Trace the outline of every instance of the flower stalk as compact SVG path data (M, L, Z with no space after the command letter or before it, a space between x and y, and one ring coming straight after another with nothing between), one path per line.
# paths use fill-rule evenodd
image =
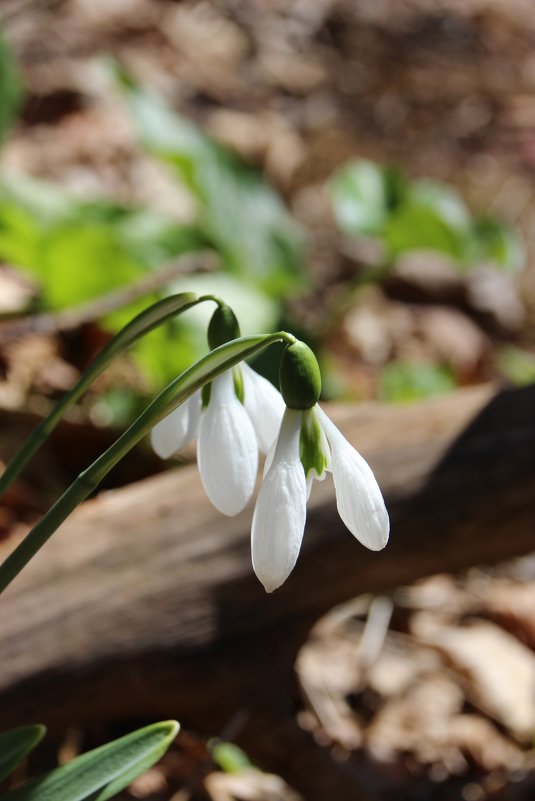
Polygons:
M272 334L253 337L242 337L217 347L180 375L163 390L121 436L96 460L85 470L78 477L0 566L0 593L8 586L77 506L93 492L107 474L150 430L158 422L205 385L235 366L241 361L252 356L278 340L292 344L296 339L285 331ZM190 304L201 301L197 299Z
M66 411L75 404L78 400L110 363L115 358L148 333L177 315L204 301L212 301L219 305L224 305L220 299L212 295L199 296L191 292L185 292L162 299L141 312L126 325L110 340L84 372L74 387L61 398L49 414L41 421L8 464L0 477L0 497L18 476L39 448L46 440L55 428Z

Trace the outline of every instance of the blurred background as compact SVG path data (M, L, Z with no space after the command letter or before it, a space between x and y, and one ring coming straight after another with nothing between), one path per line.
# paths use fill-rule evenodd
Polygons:
M531 0L182 0L2 0L0 7L0 459L7 460L30 429L77 377L111 335L156 297L187 289L217 293L235 308L244 334L285 328L309 342L319 354L324 377L323 400L406 404L491 381L513 387L535 381L535 17ZM324 620L297 663L301 688L300 723L339 762L352 766L363 799L531 799L535 718L535 563L528 557L489 571L474 567L466 576L435 576L386 598L361 598ZM205 351L206 312L167 325L147 337L98 381L0 506L0 534L6 538L35 519L70 480L142 409L150 397ZM219 732L185 732L163 763L123 796L128 799L295 799L298 795L278 777L250 769L246 751L209 740ZM107 479L106 487L120 487L165 468L144 446ZM106 735L105 721L97 734L75 727L59 748L63 756ZM369 666L359 650L367 621L382 634L380 652ZM277 353L258 358L254 367L276 381Z

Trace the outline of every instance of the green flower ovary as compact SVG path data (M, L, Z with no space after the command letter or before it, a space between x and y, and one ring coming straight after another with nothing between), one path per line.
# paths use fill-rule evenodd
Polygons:
M328 467L329 461L328 455L325 450L325 439L320 424L313 409L303 412L300 434L300 458L304 468L306 478L312 470L319 476L322 476L324 472Z
M287 407L300 410L307 410L313 408L320 397L321 389L321 374L317 360L311 349L304 342L297 341L285 348L281 358L279 374L280 390Z

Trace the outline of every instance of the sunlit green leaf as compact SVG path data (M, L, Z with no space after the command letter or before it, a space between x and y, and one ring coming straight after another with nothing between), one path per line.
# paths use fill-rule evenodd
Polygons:
M160 214L121 207L107 200L81 201L47 182L11 174L0 179L0 257L29 271L36 277L42 290L42 304L47 309L59 309L82 303L132 282L149 270L183 254L207 248L206 237L194 226L187 226Z
M364 160L358 160L342 167L335 175L331 184L331 194L335 218L341 229L349 234L381 235L392 213L402 201L406 190L404 180L398 171Z
M26 757L42 739L46 731L45 727L38 725L26 725L0 733L0 781L12 773L19 763L23 761Z
M404 252L416 250L434 250L449 256L458 261L463 261L465 254L466 233L463 227L454 226L437 210L420 202L412 201L403 205L396 214L392 216L387 225L384 238L392 258L395 258Z
M379 378L378 395L381 400L396 403L409 403L424 398L442 394L451 391L456 385L453 375L449 369L442 365L426 363L394 361L384 367Z
M153 154L163 160L175 169L182 180L198 200L199 226L223 257L225 266L246 279L256 282L273 295L280 295L301 283L302 237L279 197L265 182L259 173L246 165L229 151L215 143L193 124L168 108L161 99L137 86L129 79L121 84L141 142Z
M177 734L178 725L174 720L146 727L76 758L66 765L57 769L40 779L34 780L4 795L2 801L105 801L118 793L134 779L161 758Z
M439 219L452 228L460 232L468 230L471 220L471 215L464 201L459 194L456 189L446 184L426 179L414 182L408 194L408 204L419 204L434 211Z
M60 188L49 182L20 173L3 171L0 180L0 199L4 204L24 210L38 223L43 226L48 226L58 223L62 224L69 220L77 218L80 202Z

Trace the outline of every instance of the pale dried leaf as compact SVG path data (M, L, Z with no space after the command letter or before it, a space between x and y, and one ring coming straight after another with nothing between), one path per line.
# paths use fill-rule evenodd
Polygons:
M473 704L507 728L520 741L531 741L535 728L535 654L510 635L491 623L479 622L456 628L442 624L429 614L414 615L412 626L413 631L420 641L437 649L448 661L452 669L464 678L467 695Z

